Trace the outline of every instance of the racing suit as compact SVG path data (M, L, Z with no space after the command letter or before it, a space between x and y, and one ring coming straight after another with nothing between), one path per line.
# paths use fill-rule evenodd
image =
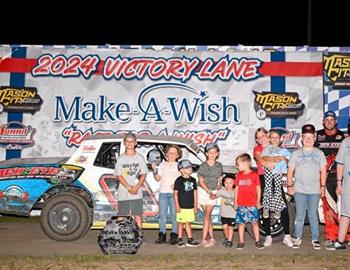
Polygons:
M335 158L339 148L342 141L345 137L343 132L337 129L334 134L329 134L323 129L318 131L317 130L317 135L315 145L317 147L324 152L327 160L327 169L326 196L322 198L325 222L325 239L328 240L336 241L338 236L338 216L336 207L337 197L335 192L337 184L336 173L336 169ZM348 233L347 239L350 240L350 236Z

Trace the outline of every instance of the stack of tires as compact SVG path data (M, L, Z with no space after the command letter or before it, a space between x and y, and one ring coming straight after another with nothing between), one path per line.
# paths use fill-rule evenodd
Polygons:
M107 221L106 225L101 231L98 236L98 243L103 253L107 255L114 254L136 254L137 250L138 250L142 243L142 233L141 231L132 217L120 217L116 216Z

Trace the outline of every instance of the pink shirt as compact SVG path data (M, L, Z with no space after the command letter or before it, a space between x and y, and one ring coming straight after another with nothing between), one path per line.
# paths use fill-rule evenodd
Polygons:
M259 144L260 145L255 146L253 150L254 157L257 154L255 153L259 153L261 154L263 150L263 146ZM256 161L258 168L258 175L264 175L264 170L262 164L260 162Z

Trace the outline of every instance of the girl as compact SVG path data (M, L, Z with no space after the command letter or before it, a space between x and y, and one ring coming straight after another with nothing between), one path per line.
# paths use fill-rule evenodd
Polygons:
M223 170L221 163L217 161L220 153L220 150L217 144L211 143L206 145L205 149L205 153L207 160L200 165L198 172L198 178L200 186L198 193L199 193L199 203L203 206L205 214L203 228L202 242L201 242L204 247L210 247L216 244L213 233L212 218L211 216L213 209L216 204L216 201L214 193L217 191L220 186L221 179ZM210 238L208 242L207 239L208 233Z
M264 191L264 186L265 182L264 177L264 170L263 166L265 163L262 158L262 152L265 147L269 145L269 141L268 132L265 128L262 127L257 129L255 133L255 137L257 144L254 148L253 152L254 154L254 158L256 162L258 169L258 173L260 181L261 189L262 195Z
M163 161L157 169L156 163L152 163L152 167L154 175L155 180L160 182L159 205L160 209L159 220L159 236L155 243L161 244L166 243L166 229L168 210L170 210L170 216L172 224L172 231L170 235L170 239L169 243L173 245L177 244L177 234L176 211L174 201L173 193L174 183L176 179L180 176L180 172L178 170L178 165L177 161L182 157L182 152L178 145L167 145L165 150L167 161Z
M315 132L315 126L309 124L302 126L302 141L303 147L294 151L290 159L287 177L288 179L288 193L294 195L296 206L295 237L293 248L298 250L302 242L303 231L305 215L307 210L311 231L312 244L313 248L317 250L321 249L319 238L318 203L319 205L320 196L325 196L326 170L326 159L324 153L313 145L316 139ZM293 175L294 177L294 186L293 183Z
M287 149L283 149L279 147L281 135L279 131L275 129L271 129L269 135L270 141L270 145L264 148L262 155L264 161L269 162L271 164L268 168L265 163L264 169L265 187L263 197L263 217L265 218L269 217L269 211L274 211L274 217L279 220L281 212L286 205L283 199L282 192L282 185L283 183L282 178L283 174L287 173L287 163L290 153Z
M256 161L258 168L258 172L260 180L261 189L261 193L264 194L265 185L264 172L264 167L273 168L275 163L272 161L263 160L262 156L262 152L264 148L266 148L269 144L269 140L268 131L264 128L258 128L255 134L256 141L258 144L254 148L254 158ZM283 225L284 233L283 243L290 247L293 245L292 239L289 232L289 216L288 209L286 206L282 211L281 216L281 220ZM263 224L266 237L265 239L264 246L267 247L272 245L271 228L271 223L270 216L263 218ZM283 189L281 190L283 199L285 199Z

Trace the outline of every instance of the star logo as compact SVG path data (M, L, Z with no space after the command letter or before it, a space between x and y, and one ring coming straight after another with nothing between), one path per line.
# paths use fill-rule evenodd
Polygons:
M204 90L200 91L200 94L199 95L203 98L205 98L207 95L206 91L202 91Z

